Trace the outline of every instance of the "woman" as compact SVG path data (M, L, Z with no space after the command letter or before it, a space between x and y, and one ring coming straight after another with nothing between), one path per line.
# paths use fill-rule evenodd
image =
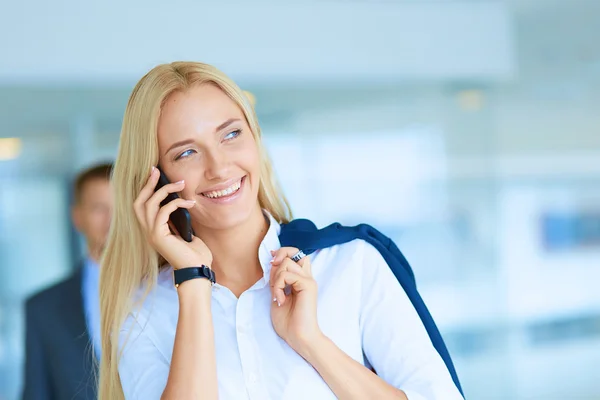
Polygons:
M288 204L278 187L263 145L255 113L241 89L213 66L198 63L178 62L153 68L135 87L126 110L113 181L116 194L114 222L103 262L101 282L102 346L100 393L101 400L128 399L270 399L340 398L449 399L462 398L406 295L378 251L361 239L323 249L306 258L294 247L281 247L278 236L282 225L292 219ZM189 210L195 235L190 243L173 234L168 217L177 207ZM155 192L160 170L173 182ZM180 198L160 207L169 193L178 193ZM180 280L192 270L195 279ZM216 284L211 285L210 270L216 275Z

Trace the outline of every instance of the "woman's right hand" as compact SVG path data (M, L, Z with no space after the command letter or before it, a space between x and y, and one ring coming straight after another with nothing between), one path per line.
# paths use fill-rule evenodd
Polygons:
M137 217L152 247L175 269L205 265L210 267L212 263L212 254L204 242L196 236L192 236L192 242L188 243L179 236L172 233L169 227L169 215L178 208L192 209L196 201L179 198L170 202L161 208L160 203L166 198L169 193L181 192L186 184L182 181L166 185L154 192L160 175L158 168L152 167L152 171L147 182L134 202L134 209Z

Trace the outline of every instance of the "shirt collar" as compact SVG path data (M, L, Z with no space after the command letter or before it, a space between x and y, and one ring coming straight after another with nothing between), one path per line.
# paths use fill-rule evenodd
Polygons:
M83 263L83 282L85 286L92 288L97 287L100 273L100 269L98 263L88 257L86 257Z
M280 224L276 221L268 211L263 209L263 213L267 219L269 224L269 227L266 234L261 243L258 251L259 261L263 270L265 280L269 280L271 265L270 261L273 259L271 252L277 250L281 247L279 239L281 228Z
M98 263L90 258L91 257L86 257L84 262L86 267L91 268L99 268L99 267Z

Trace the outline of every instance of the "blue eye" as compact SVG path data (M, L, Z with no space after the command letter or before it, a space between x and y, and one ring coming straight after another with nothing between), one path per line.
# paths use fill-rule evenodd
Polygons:
M239 130L235 130L227 134L224 138L224 140L230 140L234 139L240 135L241 134L241 130L237 129Z
M178 156L177 155L176 160L178 160L182 158L185 158L191 155L191 154L195 151L190 149L185 151Z

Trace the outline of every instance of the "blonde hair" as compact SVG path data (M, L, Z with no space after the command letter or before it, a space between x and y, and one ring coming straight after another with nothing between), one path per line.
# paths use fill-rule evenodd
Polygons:
M151 167L158 164L158 149L157 128L162 106L170 94L177 91L184 91L192 86L207 83L216 85L240 107L255 138L261 158L260 181L258 200L261 208L266 209L279 223L287 223L292 218L290 208L277 183L267 154L262 144L260 130L255 112L247 96L233 81L213 66L194 62L175 62L157 66L145 75L134 88L125 111L118 153L112 178L115 195L115 209L110 232L101 267L100 288L102 353L100 365L99 400L118 400L124 398L118 372L119 352L119 331L133 305L132 296L142 283L147 283L146 294L152 289L156 282L159 270L159 256L149 245L133 210L133 203L149 176Z

